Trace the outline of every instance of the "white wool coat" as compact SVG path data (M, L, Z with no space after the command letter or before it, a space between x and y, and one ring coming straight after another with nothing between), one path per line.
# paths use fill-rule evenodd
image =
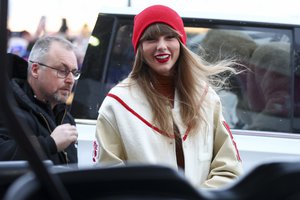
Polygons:
M177 170L176 151L176 146L174 138L168 137L161 133L159 128L152 124L153 113L145 95L137 84L129 83L129 79L126 79L111 90L103 102L99 110L99 114L96 127L96 136L99 146L98 163L103 164L107 163L114 164L122 164L129 163L166 165ZM187 127L182 121L177 92L175 92L174 107L172 110L173 119L178 127L182 138L182 143L185 162L185 167L184 174L188 181L197 188L218 188L225 185L238 177L242 172L241 160L230 130L223 117L220 100L218 96L212 88L207 87L203 102L210 102L204 107L205 118L207 122L205 126L202 126L195 132L188 134Z

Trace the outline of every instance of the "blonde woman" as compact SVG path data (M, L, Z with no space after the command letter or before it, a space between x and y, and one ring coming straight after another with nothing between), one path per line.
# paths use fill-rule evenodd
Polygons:
M229 71L234 72L231 67L232 62L223 62L215 66L206 66L202 60L186 48L186 35L181 17L175 11L168 7L160 5L155 5L147 8L135 16L132 42L136 55L132 71L129 76L110 91L99 110L99 115L97 121L96 137L100 147L99 151L98 160L101 164L124 164L129 163L165 165L178 170L183 171L188 180L197 188L219 188L237 178L242 172L241 160L230 130L223 117L221 104L218 96L212 88L211 83L223 83L222 79L216 79L221 72Z

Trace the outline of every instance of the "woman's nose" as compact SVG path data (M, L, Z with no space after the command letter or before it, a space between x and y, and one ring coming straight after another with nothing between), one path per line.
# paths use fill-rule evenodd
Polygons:
M162 37L158 39L157 46L157 50L166 50L167 49L166 40L165 42L164 37L163 39Z

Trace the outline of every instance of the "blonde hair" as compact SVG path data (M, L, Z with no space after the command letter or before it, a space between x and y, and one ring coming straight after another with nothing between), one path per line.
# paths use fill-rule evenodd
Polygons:
M158 37L156 35L174 35L180 43L180 55L176 64L176 71L174 79L175 88L176 88L179 96L180 112L184 124L189 127L191 131L195 130L201 124L206 122L202 112L204 105L204 101L199 105L202 96L204 95L205 87L212 86L215 88L219 88L224 85L227 77L223 77L224 73L230 73L228 74L236 73L232 66L236 64L234 61L230 60L222 61L213 65L206 63L196 54L190 50L180 41L178 32L167 25L163 24L155 24L148 27L145 31L139 42L137 51L132 71L129 76L129 77L137 82L144 92L148 100L153 111L153 123L157 125L169 135L173 135L173 121L171 111L171 107L168 99L156 91L151 84L154 78L143 57L142 49L140 44L148 38Z

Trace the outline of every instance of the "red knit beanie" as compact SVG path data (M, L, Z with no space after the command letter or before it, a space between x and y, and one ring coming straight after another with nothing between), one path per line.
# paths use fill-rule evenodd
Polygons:
M136 54L138 43L143 33L151 24L158 23L162 23L166 24L170 26L181 34L180 39L185 45L186 43L186 33L184 29L184 25L182 19L178 14L177 12L166 6L160 5L155 5L149 7L145 9L137 15L135 16L134 20L134 24L132 40L133 46Z

